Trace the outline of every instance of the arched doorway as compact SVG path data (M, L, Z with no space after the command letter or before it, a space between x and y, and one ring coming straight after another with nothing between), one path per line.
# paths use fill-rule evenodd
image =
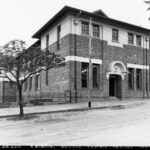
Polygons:
M124 76L128 73L127 72L125 65L124 66L123 62L117 61L112 62L109 66L109 68L107 72L106 73L106 77L109 81L109 96L112 97L122 98L122 80L124 80Z
M110 97L114 97L121 98L122 96L122 80L120 75L110 75L109 80L109 95Z

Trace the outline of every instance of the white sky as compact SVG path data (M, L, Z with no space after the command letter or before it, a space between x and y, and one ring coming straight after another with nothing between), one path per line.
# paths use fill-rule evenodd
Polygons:
M31 38L32 35L38 30L51 18L61 9L66 5L81 9L87 11L91 12L96 10L101 9L111 18L126 22L140 26L147 27L145 28L150 28L150 21L147 20L150 16L150 10L148 13L147 8L148 7L143 1L145 0L0 0L0 46L2 46L7 42L14 39L21 39L27 42L28 46L29 46L34 42L37 40Z

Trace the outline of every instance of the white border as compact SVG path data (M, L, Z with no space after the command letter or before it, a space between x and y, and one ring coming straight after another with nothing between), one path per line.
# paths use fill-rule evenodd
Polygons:
M65 59L65 61L73 61L84 62L89 63L89 58L82 57L76 56L66 56ZM97 64L102 64L102 60L98 59L91 59L91 62Z
M143 65L133 64L127 63L127 67L136 68L141 69L145 69L149 70L149 66Z

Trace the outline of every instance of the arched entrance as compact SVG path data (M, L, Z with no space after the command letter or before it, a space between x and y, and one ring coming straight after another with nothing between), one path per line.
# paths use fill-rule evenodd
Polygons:
M121 76L119 75L110 75L109 80L109 95L110 97L114 97L121 98L122 96L122 83Z
M122 98L122 80L124 80L124 76L126 75L127 71L125 65L124 66L123 62L117 61L112 62L109 66L109 70L106 73L106 77L109 81L109 96L112 97Z

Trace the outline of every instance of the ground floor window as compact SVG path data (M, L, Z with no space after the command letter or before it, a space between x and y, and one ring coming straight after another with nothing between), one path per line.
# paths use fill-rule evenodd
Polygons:
M89 64L87 63L82 63L81 68L81 84L82 88L88 88L88 83L89 69ZM95 89L99 88L100 84L99 86L100 71L100 66L97 64L93 64L92 67L92 87Z
M142 70L140 69L136 69L136 88L137 90L141 90L142 88Z
M81 84L82 88L88 88L88 74L89 64L87 63L82 63L81 70Z
M29 80L29 90L33 89L32 88L32 77L30 77Z
M100 77L99 65L97 64L93 64L93 88L98 89L99 87L99 75Z
M134 89L134 69L132 68L128 68L128 88L132 90Z
M24 83L24 89L26 92L28 85L28 81L27 79Z
M49 83L48 74L49 74L49 70L47 68L45 73L46 77L46 85L50 84Z
M35 90L38 90L39 88L39 75L38 73L35 77Z

